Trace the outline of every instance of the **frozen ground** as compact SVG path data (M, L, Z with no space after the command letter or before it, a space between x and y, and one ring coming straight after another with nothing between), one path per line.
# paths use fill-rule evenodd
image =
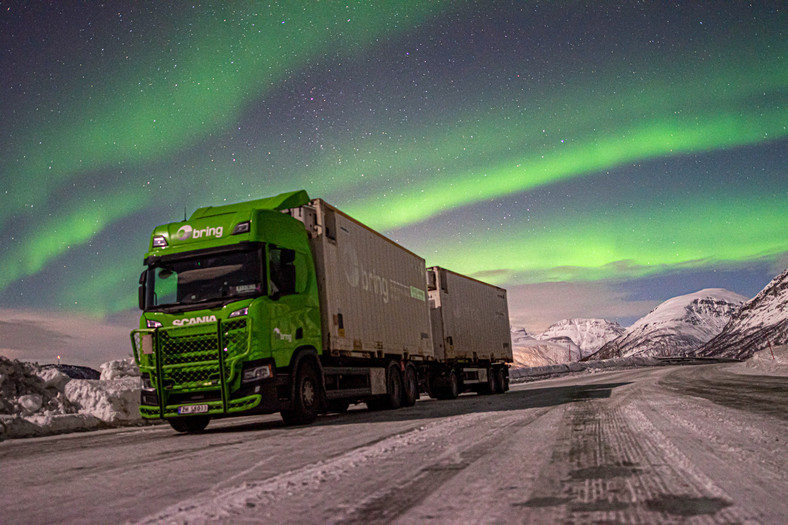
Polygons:
M213 421L203 435L181 435L164 426L120 429L0 442L3 482L0 500L4 523L82 522L203 523L275 522L302 523L495 523L785 523L788 515L788 461L784 448L788 433L788 378L760 373L742 363L676 367L653 367L593 373L515 385L506 395L488 396L465 395L454 401L422 400L409 409L375 412L355 408L346 414L322 417L312 426L285 428L277 416ZM773 362L753 366L784 367L784 347Z

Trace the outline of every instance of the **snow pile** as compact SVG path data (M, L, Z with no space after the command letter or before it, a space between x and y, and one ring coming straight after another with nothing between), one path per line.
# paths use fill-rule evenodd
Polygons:
M601 319L574 318L562 320L552 325L544 332L535 337L541 341L552 341L565 346L566 339L570 340L573 344L580 348L583 358L596 352L606 343L622 335L626 330L617 323Z
M65 388L66 397L83 413L89 414L106 423L114 424L119 423L137 423L141 418L139 414L139 403L140 397L139 388L140 380L131 376L118 379L112 380L74 380L69 382Z
M742 363L734 365L734 368L737 373L756 375L765 375L788 376L788 345L782 345L755 352L751 358Z
M593 360L635 356L682 356L691 355L705 343L720 333L731 318L748 298L724 289L705 289L694 293L675 297L664 302L628 328L622 336L606 344L595 354L589 357Z
M663 366L669 364L668 362L654 357L640 356L632 356L632 357L593 361L575 362L553 365L524 368L511 368L509 372L510 380L515 383L539 380L579 372L594 373L604 370L617 370L650 366Z
M128 377L140 377L140 372L132 356L124 359L111 361L105 363L100 366L101 371L100 378L102 380L110 380Z
M87 430L142 423L139 413L139 379L134 377L122 377L118 379L99 380L73 379L55 367L41 367L37 365L8 359L0 355L0 439L47 435L80 430ZM110 370L126 370L124 364L107 364L101 367Z

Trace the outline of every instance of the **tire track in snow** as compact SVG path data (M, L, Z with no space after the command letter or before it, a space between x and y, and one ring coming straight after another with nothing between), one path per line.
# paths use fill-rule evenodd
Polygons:
M390 523L411 510L452 479L477 462L498 452L502 452L501 445L505 437L538 421L554 408L550 407L529 413L518 412L508 415L487 417L493 424L483 426L483 422L477 422L475 427L463 429L464 440L454 442L444 454L438 456L436 461L431 461L419 469L417 473L400 483L380 490L363 500L359 506L342 516L337 521L346 524ZM424 456L424 452L419 452L419 456Z
M424 456L420 451L433 445L452 441L452 435L463 429L478 428L479 420L488 419L494 421L496 426L504 429L497 414L483 413L474 413L449 418L433 423L429 423L389 437L372 444L357 448L330 459L322 460L259 482L246 482L239 485L218 491L211 491L188 499L143 519L138 523L194 523L237 522L247 517L251 519L272 519L267 513L279 501L294 499L306 503L316 491L333 490L338 484L347 483L362 470L375 469L379 464L388 463L401 468L399 459L409 451L417 451L418 456ZM290 515L290 521L314 521L318 517L308 514L294 516ZM323 509L332 515L352 513L353 509Z
M633 391L627 403L608 403L605 396L579 392L576 401L568 410L550 462L542 472L529 499L520 505L529 510L528 520L535 522L595 523L602 522L629 523L669 523L690 521L694 523L735 523L758 521L756 517L733 505L733 499L721 489L669 440L635 405L641 392Z

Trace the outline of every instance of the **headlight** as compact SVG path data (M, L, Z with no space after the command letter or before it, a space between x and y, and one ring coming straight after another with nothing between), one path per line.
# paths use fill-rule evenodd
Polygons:
M245 307L245 308L240 309L233 312L229 314L228 318L232 318L249 315L248 314L249 307Z
M250 221L246 221L241 223L236 224L232 231L231 235L241 234L245 233L249 233L250 229Z
M257 380L265 379L269 378L273 376L272 367L271 363L267 365L257 366L243 370L242 382L249 382Z
M146 320L146 324L147 328L158 328L163 326L162 323L154 320Z
M166 238L163 236L155 236L153 237L153 241L152 243L154 248L168 247L167 246L168 244Z

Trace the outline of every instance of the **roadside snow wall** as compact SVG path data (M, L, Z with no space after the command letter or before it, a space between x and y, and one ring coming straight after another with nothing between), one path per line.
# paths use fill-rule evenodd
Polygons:
M40 436L121 426L145 424L139 414L139 384L138 373L131 358L102 364L102 380L73 379L57 369L0 357L0 439Z

